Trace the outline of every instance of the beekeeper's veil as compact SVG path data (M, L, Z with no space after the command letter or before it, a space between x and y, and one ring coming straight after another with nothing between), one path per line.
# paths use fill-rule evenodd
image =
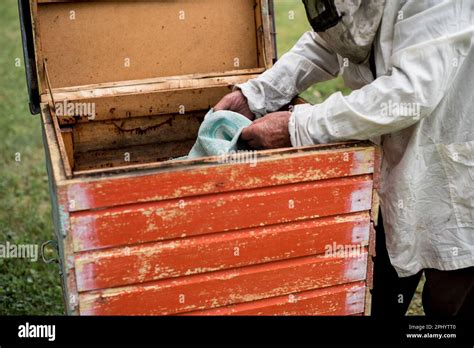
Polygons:
M370 53L373 41L379 27L381 20L385 3L385 0L302 0L305 6L308 19L313 28L327 43L336 53L343 57L348 58L351 62L359 64L365 61L368 57Z

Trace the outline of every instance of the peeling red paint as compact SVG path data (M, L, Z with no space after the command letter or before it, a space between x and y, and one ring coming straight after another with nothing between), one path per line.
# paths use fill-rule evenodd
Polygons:
M292 258L325 253L326 246L336 242L340 244L358 244L366 246L369 240L370 218L368 212L338 217L332 217L306 221L262 227L226 233L219 233L178 240L137 245L125 248L117 248L80 253L76 257L76 275L79 292L131 284L173 277L183 276Z
M349 273L345 272L346 259L342 258L332 258L321 256L305 257L259 265L173 279L169 279L133 286L95 291L80 294L80 308L81 314L90 315L168 315L225 306L291 294L319 288L364 280L366 273ZM354 260L363 268L367 262L367 252Z
M63 184L68 203L67 230L74 254L68 256L73 274L79 315L168 315L179 314L202 315L358 315L366 312L366 289L371 286L372 268L366 251L373 249L371 219L375 154L372 146L353 146L266 157L255 167L244 164L222 165L204 165L119 175L109 175L99 178L74 179ZM364 253L358 258L325 256L325 246L333 244L360 244Z
M371 175L325 180L289 185L275 186L251 190L188 198L184 209L178 200L165 201L112 208L98 211L73 213L71 217L71 230L75 251L82 251L177 238L184 233L188 236L235 230L246 228L360 211L371 210L372 184ZM357 192L357 204L353 203L353 192ZM152 224L156 228L149 228Z

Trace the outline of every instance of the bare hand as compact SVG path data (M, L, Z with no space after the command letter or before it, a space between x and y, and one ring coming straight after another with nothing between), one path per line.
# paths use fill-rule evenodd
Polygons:
M255 116L250 109L246 98L240 90L237 90L223 97L214 107L214 111L224 110L228 110L236 112L241 114L251 120L255 120Z
M291 147L290 135L289 134L288 125L291 114L291 112L283 111L285 112L279 112L271 113L253 122L253 124L243 129L241 136L241 139L247 142L249 146L255 149L274 149L278 148Z

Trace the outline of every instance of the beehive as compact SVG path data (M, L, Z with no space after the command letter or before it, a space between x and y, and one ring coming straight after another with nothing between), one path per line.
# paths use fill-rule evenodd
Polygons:
M375 191L378 160L377 149L369 142L359 142L263 151L256 153L257 163L224 161L220 158L205 158L188 161L168 161L187 153L194 142L204 113L235 85L254 77L272 66L275 56L271 2L264 0L89 1L33 0L23 10L25 54L31 59L30 84L34 111L36 86L43 129L56 235L59 243L66 309L69 314L94 315L207 315L359 315L368 314L372 273L373 225L377 204ZM87 117L57 111L60 105L94 105L94 114ZM356 256L336 253L355 248ZM33 36L29 38L28 24L30 12Z

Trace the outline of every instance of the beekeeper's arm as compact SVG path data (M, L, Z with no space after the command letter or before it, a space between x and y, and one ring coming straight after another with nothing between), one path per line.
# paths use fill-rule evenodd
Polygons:
M392 133L410 126L429 115L446 94L459 66L463 61L462 53L469 49L472 30L456 31L439 33L428 29L431 24L436 24L436 17L426 23L418 22L408 28L403 28L403 21L397 30L410 40L405 42L397 37L398 46L391 58L392 66L390 75L380 77L368 85L345 97L340 93L335 93L324 102L318 105L303 104L295 107L288 125L292 146L299 146L353 139L362 140L385 134ZM430 17L419 18L425 20Z
M335 78L339 72L339 64L337 55L330 50L325 44L323 40L314 32L308 32L303 35L292 49L281 57L273 67L265 72L257 78L235 87L240 88L247 99L251 111L258 117L262 116L275 111L287 104L297 95L315 83L324 81Z

